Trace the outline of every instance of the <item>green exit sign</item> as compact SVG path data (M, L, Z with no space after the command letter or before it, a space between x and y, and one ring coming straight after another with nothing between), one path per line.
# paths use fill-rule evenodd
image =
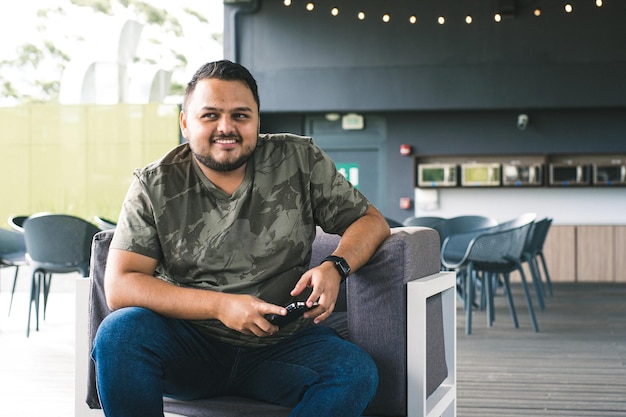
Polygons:
M355 188L359 188L359 165L355 163L340 163L336 165L337 169Z

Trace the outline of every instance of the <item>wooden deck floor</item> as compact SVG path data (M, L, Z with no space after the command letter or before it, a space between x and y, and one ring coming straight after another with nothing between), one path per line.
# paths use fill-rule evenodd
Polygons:
M493 328L486 327L484 313L479 311L474 315L472 336L464 335L464 316L459 308L458 319L458 417L578 416L626 416L626 285L561 285L555 286L555 296L547 300L547 310L537 313L541 332L534 333L519 288L513 288L521 328L514 330L503 297L496 299L496 321ZM74 368L73 295L70 278L63 285L61 276L51 294L47 317L39 332L33 332L28 340L25 336L27 294L23 289L16 296L11 317L7 317L9 293L9 271L2 271L0 294L0 417L67 417L73 415Z
M492 328L487 327L484 311L474 314L472 336L464 335L464 314L459 309L457 354L458 362L458 415L462 417L577 416L626 416L626 285L592 284L561 284L555 287L553 297L547 299L546 310L537 313L540 329L539 333L533 332L521 287L512 289L517 295L515 304L520 322L520 329L514 329L504 297L497 298L496 321Z

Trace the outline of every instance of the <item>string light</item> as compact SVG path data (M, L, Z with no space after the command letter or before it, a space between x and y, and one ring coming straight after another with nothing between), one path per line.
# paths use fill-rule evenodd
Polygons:
M574 9L572 3L565 3L564 10L568 14L573 13ZM307 1L305 8L309 11L313 11L316 7L314 1ZM501 23L504 16L500 13L494 13L493 18L494 22ZM474 23L474 17L470 14L465 15L465 22L468 26ZM382 20L385 24L391 22L391 13L386 13L382 15ZM443 14L437 17L437 22L440 26L446 24L446 18ZM538 7L533 9L533 15L536 17L540 17L543 13L542 9ZM356 14L358 20L364 21L366 16L366 12L362 10ZM341 13L338 7L334 7L330 9L331 16L337 16ZM409 16L408 22L413 25L417 23L417 15L414 14ZM595 6L599 8L603 7L604 0L594 0ZM284 7L289 7L293 5L293 0L283 0Z

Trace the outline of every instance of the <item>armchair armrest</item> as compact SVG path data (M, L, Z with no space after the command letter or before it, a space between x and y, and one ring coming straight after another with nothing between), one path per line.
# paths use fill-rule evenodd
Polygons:
M103 412L99 409L91 410L85 401L87 395L88 387L87 382L90 364L89 359L89 336L87 331L88 327L89 313L89 294L91 286L91 279L82 277L75 280L76 289L75 307L76 309L75 336L75 408L75 417L104 416Z
M454 363L447 360L444 350L442 303L442 297L432 293L421 319L427 328L428 338L422 338L424 356L419 360L428 361L428 372L420 373L424 393L407 391L407 381L413 377L408 374L407 359L419 354L409 348L407 341L407 312L415 297L407 297L407 284L440 273L439 252L439 235L431 228L408 227L393 229L394 233L381 245L368 264L346 280L349 339L363 348L374 358L379 370L379 388L376 396L366 411L365 415L409 415L408 400L414 396L430 396L450 374L454 373ZM446 274L448 285L455 285Z
M408 416L437 417L435 416L456 417L456 274L452 272L442 272L422 279L407 283L408 300L407 319L407 348L408 352L407 363ZM434 355L428 351L436 347L425 342L431 339L432 335L428 325L428 306L436 295L441 295L441 300L443 327L443 337L445 360L448 370L448 375L440 385L429 395L427 382L429 369L433 364L428 362L428 358Z

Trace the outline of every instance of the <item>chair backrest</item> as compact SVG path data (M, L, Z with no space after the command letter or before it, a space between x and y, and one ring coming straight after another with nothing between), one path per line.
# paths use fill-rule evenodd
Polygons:
M8 222L11 228L16 231L24 233L23 225L26 220L29 216L12 216L8 218Z
M21 252L25 252L26 249L25 244L24 234L17 231L3 228L0 228L0 258L2 258L2 255L16 253Z
M113 221L103 217L97 216L95 216L94 219L95 221L97 226L102 230L104 230L115 229L117 225L116 222Z
M407 218L403 222L403 226L413 226L432 227L440 223L445 218L436 216L415 216Z
M385 216L385 220L386 220L389 227L391 228L398 227L402 227L402 224L399 222L393 219L386 217Z
M509 221L498 225L479 235L473 240L467 257L468 261L488 263L496 263L508 264L512 262L521 262L521 257L527 241L528 234L536 217L535 213L527 213Z
M547 235L552 223L552 218L542 218L544 219L535 222L529 234L529 238L527 242L527 248L528 252L535 255L542 252L543 248Z
M432 227L440 234L440 240L442 244L449 236L487 228L495 226L499 223L496 220L488 216L476 215L463 215L445 219Z
M83 219L70 215L45 213L31 216L24 222L25 243L30 262L36 266L42 266L49 269L55 267L69 269L74 268L88 277L92 238L100 229Z
M529 223L533 223L536 219L537 216L536 213L529 212L521 215L505 222L500 223L496 225L495 230L506 230L523 226Z

